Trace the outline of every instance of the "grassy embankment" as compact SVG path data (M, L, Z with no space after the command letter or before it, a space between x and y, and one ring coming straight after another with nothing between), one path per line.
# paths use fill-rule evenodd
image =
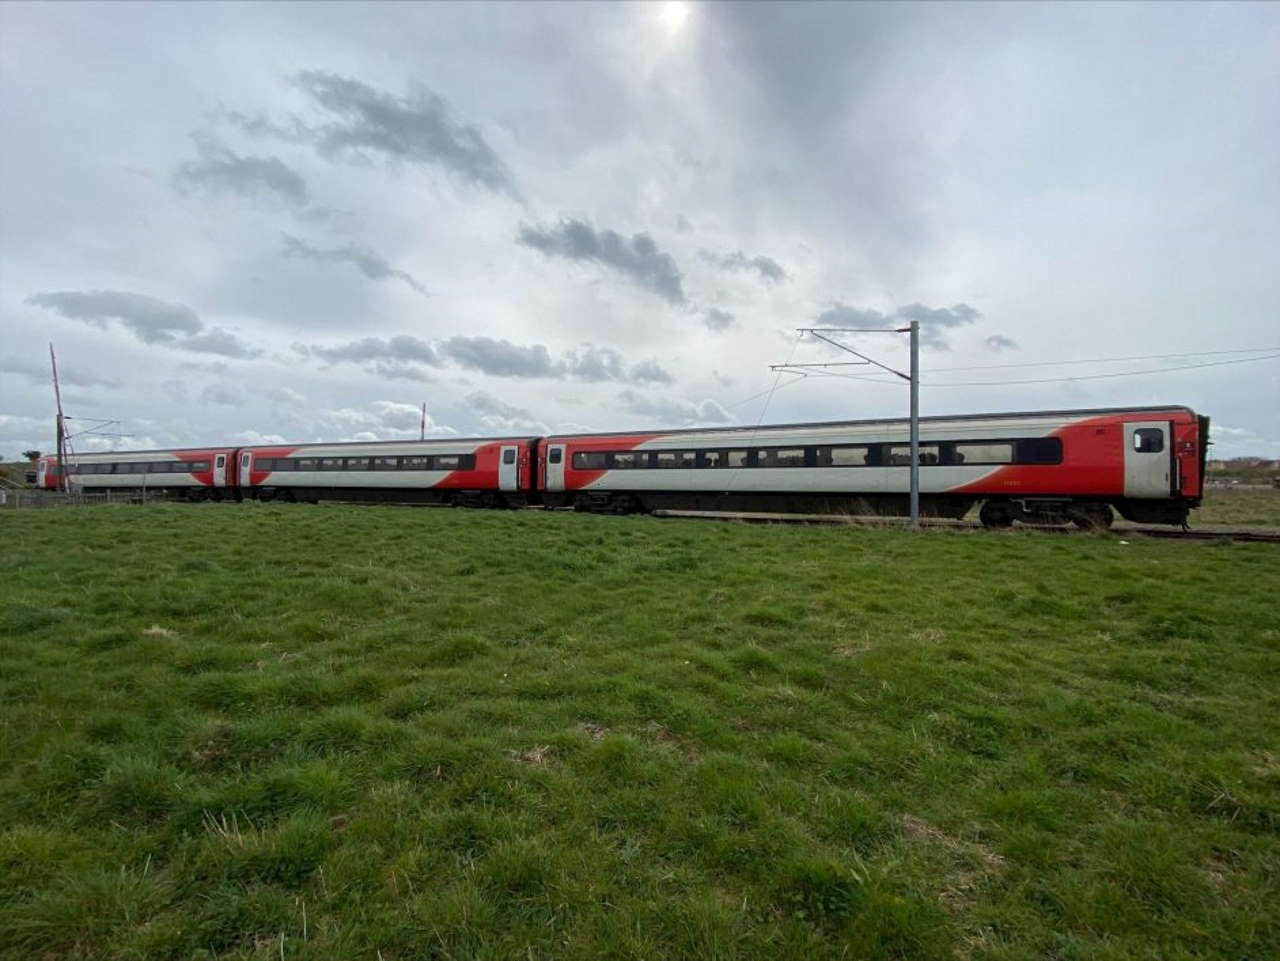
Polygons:
M991 958L1272 958L1280 949L1280 553L1268 545L1149 542L1106 537L757 527L556 514L244 505L19 511L1 517L11 564L0 589L0 956L7 958Z

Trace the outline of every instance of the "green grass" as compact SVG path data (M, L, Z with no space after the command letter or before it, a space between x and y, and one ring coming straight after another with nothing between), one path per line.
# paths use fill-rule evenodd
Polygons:
M1273 528L1280 529L1280 488L1207 488L1201 508L1192 512L1190 523L1193 527L1209 525Z
M559 514L256 505L71 508L0 515L11 564L0 589L0 956L7 958L663 959L679 958L1270 959L1280 950L1280 553L1269 545L1132 541L1111 537L764 527Z

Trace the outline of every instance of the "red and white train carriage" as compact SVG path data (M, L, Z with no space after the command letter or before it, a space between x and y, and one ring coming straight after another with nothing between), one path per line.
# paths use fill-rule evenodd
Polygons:
M210 448L77 455L70 470L73 483L86 491L150 489L199 498L386 501L491 507L531 505L623 512L668 508L761 511L906 513L909 481L909 426L906 420L869 420L771 426L596 434ZM958 518L979 502L987 526L1007 526L1016 520L1106 526L1115 511L1136 522L1180 524L1201 500L1209 421L1186 407L1139 408L928 417L920 425L920 477L922 513ZM37 485L54 489L58 483L56 458L45 457L37 465Z
M450 439L439 440L265 446L239 449L238 479L240 495L261 499L315 500L330 499L424 503L449 503L479 507L520 506L528 503L534 491L534 460L537 437Z
M1129 520L1184 524L1189 509L1200 501L1208 421L1183 406L1118 410L1087 410L921 418L920 430L920 484L922 513L957 518L982 501L982 520L989 526L1006 526L1017 519L1106 526L1113 507ZM866 511L895 514L906 513L910 471L909 423L905 420L875 420L666 432L552 436L543 440L539 484L545 504L594 510L709 509L749 511Z

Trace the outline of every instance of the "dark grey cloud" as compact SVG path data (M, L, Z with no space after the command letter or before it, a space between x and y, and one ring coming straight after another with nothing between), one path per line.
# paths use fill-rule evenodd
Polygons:
M109 389L119 389L120 381L116 379L101 377L76 366L68 365L64 360L59 366L59 379L61 383L81 387L101 387ZM36 383L49 384L52 378L50 366L25 362L14 357L0 358L0 371L21 375Z
M326 158L360 159L372 154L393 162L439 166L468 181L517 198L518 194L509 171L476 126L455 120L444 99L422 86L414 87L404 98L386 93L360 81L319 70L300 72L292 82L333 119L315 126L293 115L284 124L234 113L227 116L248 133L310 143Z
M730 423L733 417L717 402L709 399L698 403L668 396L656 397L647 397L629 389L617 395L622 407L629 412L642 416L654 418L663 425L709 424Z
M144 343L171 346L199 353L209 353L236 358L254 357L261 353L222 328L206 328L195 311L185 305L175 304L135 292L98 290L94 291L65 291L37 293L27 299L28 303L51 309L69 318L104 327L110 319L117 321Z
M58 291L37 293L27 299L28 303L56 311L66 317L105 327L108 320L116 320L131 331L140 340L146 343L175 344L180 334L197 334L203 326L195 311L183 305L169 303L140 293L122 291L94 290L90 291Z
M177 345L184 349L199 353L207 353L234 358L243 359L260 356L262 351L252 347L236 336L223 328L213 327L206 331L183 339Z
M194 138L199 159L183 162L174 174L174 185L183 193L232 194L250 198L272 195L292 206L305 207L309 201L308 187L303 177L275 156L241 156L209 137L196 134Z
M920 338L922 346L939 350L950 350L945 334L945 330L972 324L983 315L968 304L960 303L948 308L930 308L918 303L902 306L888 314L874 309L861 309L838 303L816 317L819 326L887 329L904 327L912 321L918 321L920 325Z
M771 286L788 280L788 274L776 261L769 257L761 255L749 257L740 250L724 254L720 254L703 249L698 255L705 261L723 270L735 272L748 271L756 271L762 282Z
M514 344L509 341L481 336L472 337L454 336L438 344L440 352L460 367L498 377L527 378L555 378L564 376L565 366L563 362L553 360L547 348L539 344L528 346Z
M984 342L986 347L990 350L997 352L1020 349L1018 343L1014 340L1006 336L997 334L987 337Z
M707 328L713 331L723 331L734 325L736 319L732 313L716 308L709 308L704 312L703 321Z
M293 235L283 234L282 242L284 256L324 263L349 263L367 277L376 280L398 279L425 296L427 292L421 283L408 272L391 266L382 256L368 248L353 242L334 248L318 248Z
M521 226L517 242L537 250L548 256L557 256L572 260L592 262L625 275L638 285L659 295L672 304L683 305L686 299L683 287L683 277L674 260L670 255L659 250L651 237L645 233L636 233L629 239L610 229L596 230L590 223L575 219L564 219L552 227Z
M523 345L484 336L455 336L431 343L404 334L386 339L371 337L332 347L294 344L295 352L333 364L347 362L361 365L383 376L422 380L430 379L420 365L436 368L450 365L496 377L522 379L573 379L592 382L671 383L673 377L652 358L628 366L621 354L611 348L586 344L557 358L542 344Z

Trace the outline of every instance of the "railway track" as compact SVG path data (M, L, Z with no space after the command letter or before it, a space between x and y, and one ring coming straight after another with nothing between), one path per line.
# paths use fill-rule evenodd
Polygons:
M659 509L651 512L654 517L677 519L707 520L755 524L784 524L806 526L900 527L906 522L901 517L854 517L842 515L802 515L794 514L684 511ZM1118 537L1128 536L1188 540L1280 543L1280 531L1231 529L1187 530L1141 526L1112 527L1110 533ZM920 522L924 528L975 531L985 530L980 523L927 517ZM1061 534L1087 533L1071 527L1039 527L1019 525L1012 529Z

